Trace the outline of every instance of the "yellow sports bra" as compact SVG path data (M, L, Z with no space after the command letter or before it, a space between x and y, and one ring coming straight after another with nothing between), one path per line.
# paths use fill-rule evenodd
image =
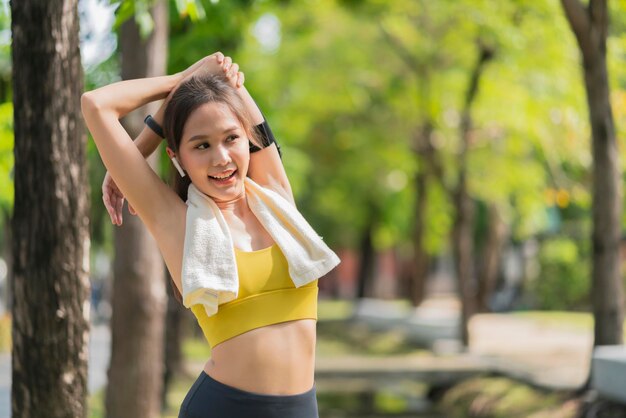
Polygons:
M214 347L222 342L253 329L276 323L308 318L317 319L318 278L297 289L288 273L288 263L278 245L274 245L257 251L247 252L235 248L235 255L238 271L239 290L237 299L219 305L217 313L209 317L201 304L192 305L191 309L197 320L209 345Z

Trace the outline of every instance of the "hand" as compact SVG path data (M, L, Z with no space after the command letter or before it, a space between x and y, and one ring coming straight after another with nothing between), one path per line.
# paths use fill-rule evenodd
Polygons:
M239 71L239 65L233 62L231 57L225 56L220 52L217 52L201 59L185 70L180 73L181 79L181 83L185 80L193 75L198 75L204 73L208 73L214 75L218 75L223 74L235 89L242 86L244 82L244 73Z
M239 71L239 65L233 62L231 58L227 56L224 58L222 54L223 59L220 61L218 56L218 61L221 65L222 70L225 76L230 83L232 87L236 89L240 88L243 84L245 79L243 72Z
M122 193L119 189L107 170L102 186L103 201L108 212L111 218L112 223L115 225L122 226L122 211L124 200L125 199ZM132 215L136 215L136 212L133 207L128 203L129 211Z

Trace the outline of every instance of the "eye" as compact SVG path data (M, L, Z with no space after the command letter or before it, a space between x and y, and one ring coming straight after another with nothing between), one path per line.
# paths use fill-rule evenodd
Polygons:
M237 135L231 135L226 139L231 141L228 142L233 142L238 138L240 137Z
M207 149L205 148L200 148L201 146L206 145L208 146L209 144L205 142L202 143L195 148L198 149Z

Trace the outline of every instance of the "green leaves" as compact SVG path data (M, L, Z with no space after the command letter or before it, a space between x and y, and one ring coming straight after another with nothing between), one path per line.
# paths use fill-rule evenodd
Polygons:
M11 102L0 104L0 208L7 213L12 213L14 194L13 176L14 166L13 148L14 144L13 125L13 106Z
M110 4L120 4L115 12L115 20L113 30L117 31L123 22L133 17L140 29L141 38L146 39L152 32L154 27L154 23L149 10L154 4L154 0L121 0L123 1L110 0ZM173 0L178 14L181 19L189 18L193 22L197 22L206 19L206 12L200 0ZM210 3L216 3L215 0Z

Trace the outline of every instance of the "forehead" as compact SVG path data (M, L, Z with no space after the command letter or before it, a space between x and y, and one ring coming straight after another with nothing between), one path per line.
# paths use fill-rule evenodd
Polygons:
M241 127L240 123L236 116L226 104L212 102L201 105L193 111L187 120L183 129L182 142L188 141L192 137L198 135L203 135L211 137L217 136L233 126Z

